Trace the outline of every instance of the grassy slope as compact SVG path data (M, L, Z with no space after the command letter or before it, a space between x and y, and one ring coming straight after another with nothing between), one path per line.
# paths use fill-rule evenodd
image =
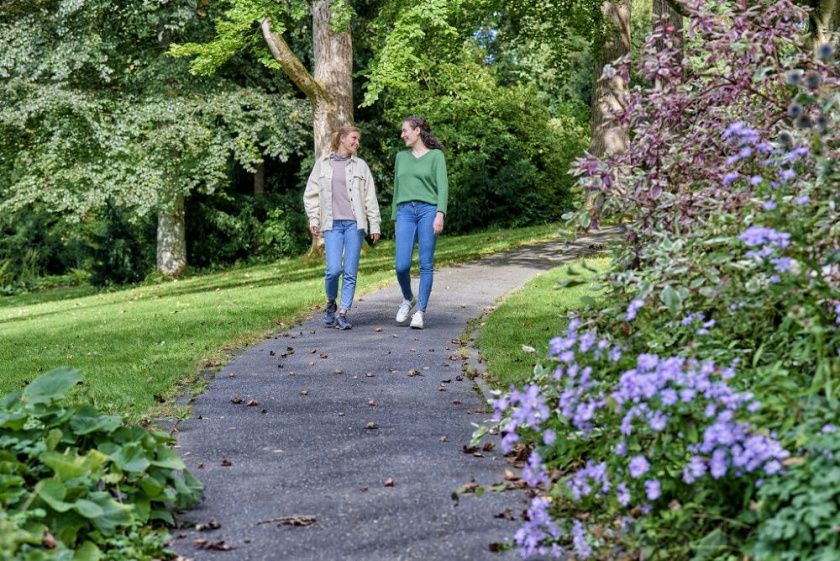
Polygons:
M582 274L574 278L589 278L589 283L569 288L556 288L559 281L569 278L569 266L565 265L554 269L534 279L508 298L485 320L485 324L479 331L476 343L485 359L492 381L498 386L503 387L524 382L530 375L537 360L547 354L549 340L565 328L565 314L582 306L582 298L586 296L592 297L598 295L593 290L596 274L587 271L575 263L572 269ZM611 259L603 257L586 260L587 265L601 271L607 271ZM528 354L521 349L523 344L536 349L536 354Z
M251 344L279 329L278 323L292 324L308 314L313 306L323 301L323 262L299 258L259 266L245 267L165 283L97 294L87 289L66 289L0 299L0 396L17 388L40 373L61 365L78 367L86 378L88 395L100 408L137 417L155 413L155 396L172 396L178 384L185 381L197 382L200 368L219 365L227 361L227 350ZM440 238L436 255L437 265L462 261L557 235L554 225ZM363 256L356 296L393 281L393 242L384 242Z

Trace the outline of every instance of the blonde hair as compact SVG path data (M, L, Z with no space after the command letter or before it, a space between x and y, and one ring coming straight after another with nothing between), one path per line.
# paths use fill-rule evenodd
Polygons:
M355 126L349 125L341 126L337 132L333 133L331 143L331 150L334 152L338 150L340 141L341 138L353 132L358 132L361 136L361 130Z

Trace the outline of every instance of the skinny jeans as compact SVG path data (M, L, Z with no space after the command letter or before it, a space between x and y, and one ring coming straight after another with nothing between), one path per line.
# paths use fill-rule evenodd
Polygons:
M410 271L415 243L418 245L418 256L420 279L419 287L418 310L425 312L433 285L434 255L437 236L432 228L437 211L436 205L418 201L411 201L398 204L395 232L395 264L396 276L402 292L403 297L407 300L411 300L413 296L411 286Z
M325 243L326 269L325 278L325 292L328 300L333 300L337 298L339 277L342 277L340 309L347 310L351 308L354 296L362 243L364 232L358 229L356 221L352 220L334 220L332 229L322 232Z

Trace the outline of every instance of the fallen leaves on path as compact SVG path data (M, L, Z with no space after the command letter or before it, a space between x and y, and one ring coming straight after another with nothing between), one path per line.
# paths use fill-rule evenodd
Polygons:
M221 467L229 467L233 465L233 464L229 459L225 458L220 462Z
M259 404L259 402L253 399L252 399L247 402L247 406L251 407L258 406Z
M236 395L231 398L230 402L234 404L238 404L242 403L243 399L241 396L237 395Z
M370 421L365 425L365 429L368 430L373 430L378 429L378 426L376 422Z
M305 389L301 390L300 390L299 394L302 396L307 396L309 393L309 391Z
M375 400L372 399L368 401L368 405L374 407L379 405L379 401Z
M383 483L385 487L394 487L395 485L395 480L392 478L387 478Z
M316 517L308 515L293 515L278 517L260 521L256 525L271 524L286 525L303 527L311 525L316 522Z
M194 544L196 549L202 550L206 550L227 551L234 549L234 547L228 544L223 540L208 540L203 538L194 540Z
M409 377L422 376L422 373L419 371L415 369L411 369L407 373Z
M222 526L217 520L212 520L207 523L199 523L195 525L195 531L210 531L218 529Z

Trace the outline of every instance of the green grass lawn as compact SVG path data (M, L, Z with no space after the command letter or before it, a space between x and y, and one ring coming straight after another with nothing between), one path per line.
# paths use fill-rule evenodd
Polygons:
M310 313L313 306L323 302L323 261L302 257L264 265L244 267L172 281L109 292L96 292L87 287L60 289L0 299L0 396L19 387L39 374L59 366L79 367L86 379L85 399L106 411L125 414L133 418L175 414L169 403L181 384L201 384L200 370L221 365L229 360L229 350L250 345L287 325L293 324ZM557 236L558 226L547 226L493 231L457 237L443 236L438 243L435 265L442 266ZM356 296L393 282L393 241L384 241L362 257ZM167 403L161 406L155 396L164 397Z
M476 343L487 365L491 382L501 388L524 382L532 373L534 364L547 353L549 340L559 334L566 326L565 314L582 306L584 297L597 297L598 293L594 291L597 274L583 269L577 261L571 267L573 271L579 273L575 278L589 280L586 284L565 288L556 287L560 281L571 278L569 264L558 267L534 279L508 298L484 320L484 326L479 330ZM588 266L602 272L608 270L611 259L604 257L584 260ZM523 344L536 349L536 354L529 354L522 350Z

